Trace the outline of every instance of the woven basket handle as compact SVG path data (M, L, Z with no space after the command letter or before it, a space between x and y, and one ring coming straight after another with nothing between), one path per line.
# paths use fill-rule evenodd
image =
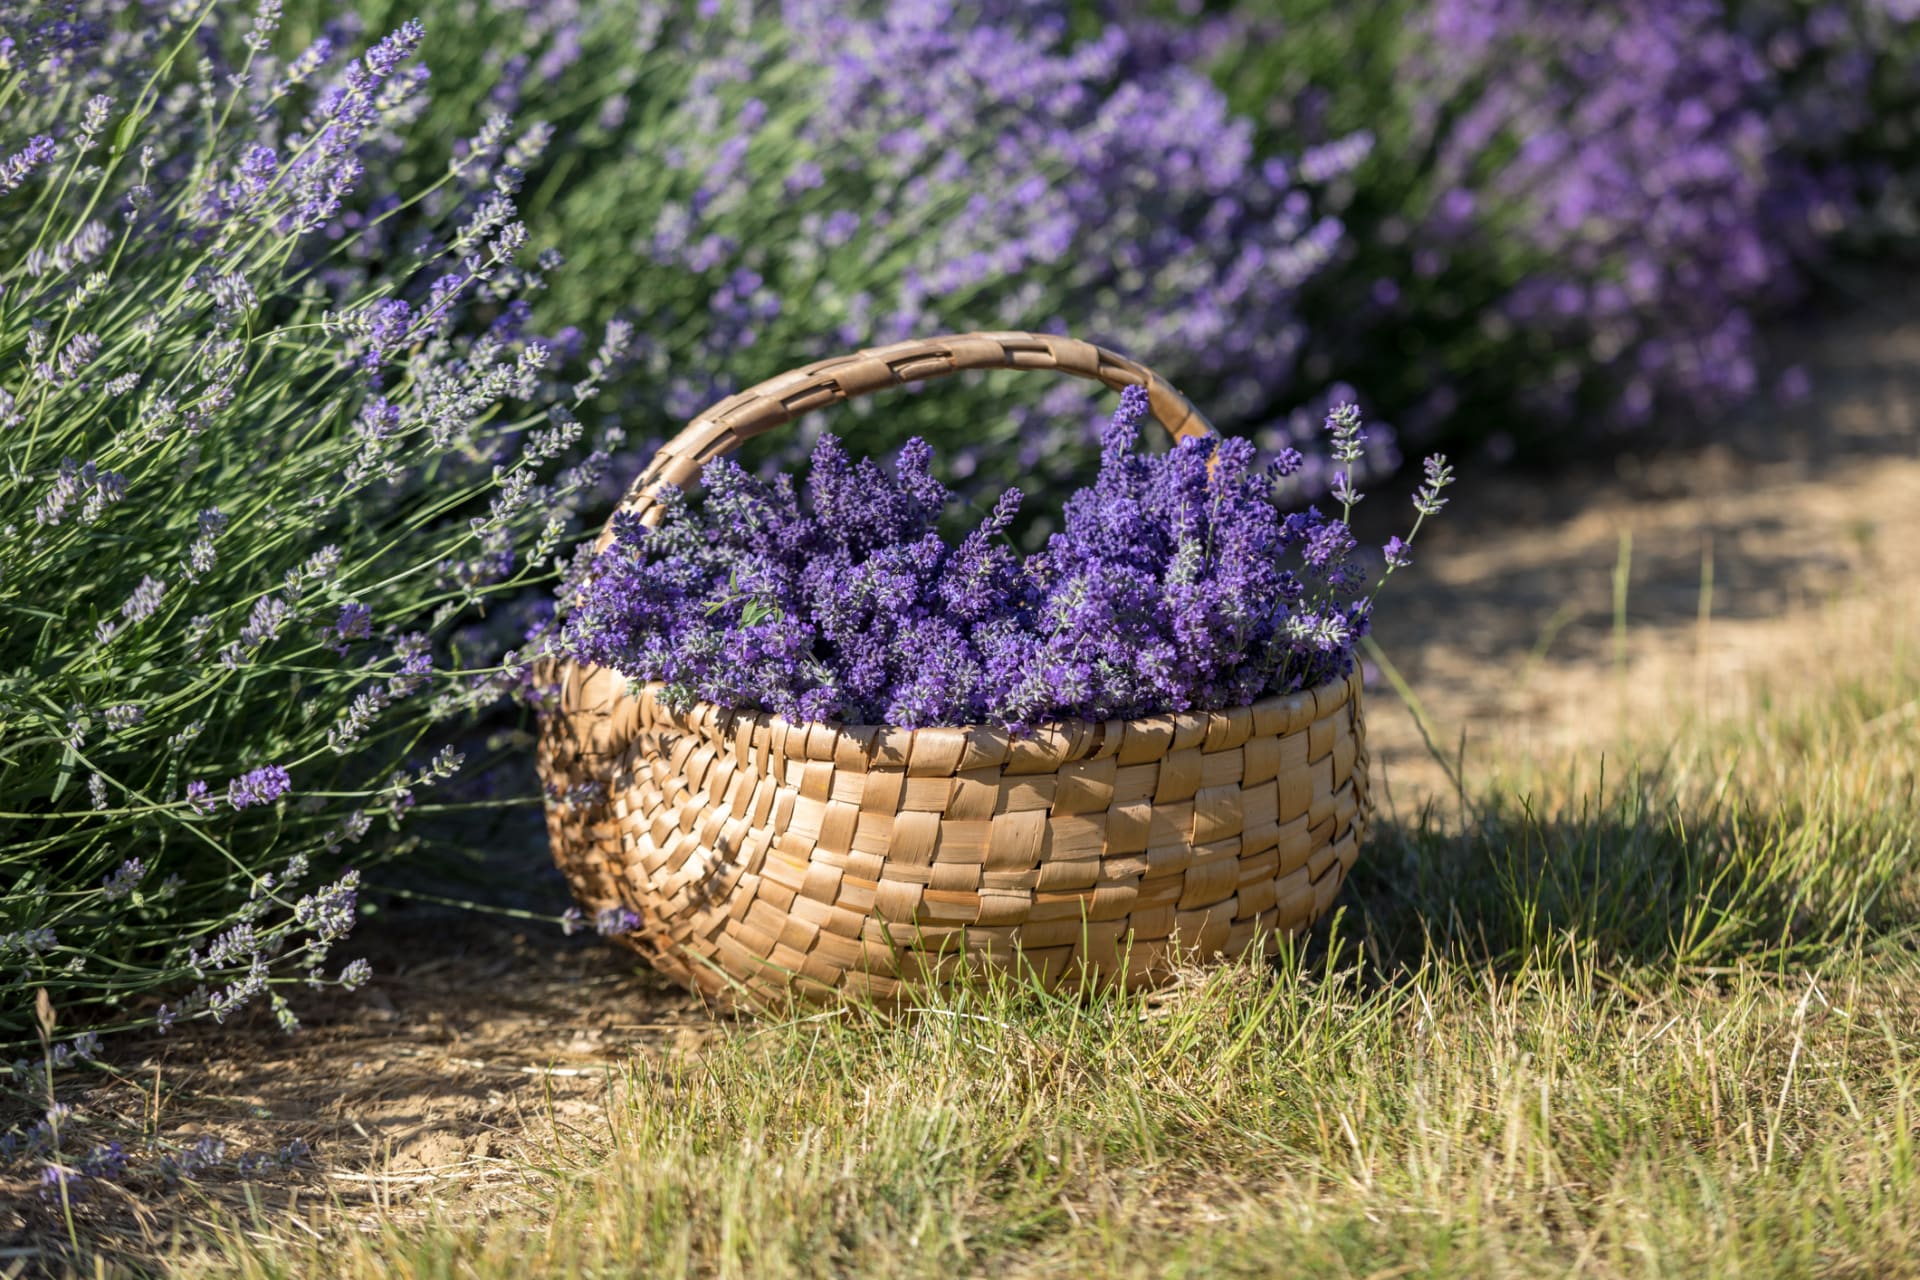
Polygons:
M907 341L821 361L782 374L725 399L697 416L658 452L623 500L620 510L637 514L645 524L655 523L663 512L657 500L662 486L690 489L707 462L730 452L751 439L814 410L890 387L939 378L970 369L1042 369L1095 380L1115 389L1145 384L1151 413L1175 438L1212 433L1210 424L1181 393L1147 367L1092 343L1058 336L1020 332L977 332ZM611 520L597 542L602 550L614 539Z

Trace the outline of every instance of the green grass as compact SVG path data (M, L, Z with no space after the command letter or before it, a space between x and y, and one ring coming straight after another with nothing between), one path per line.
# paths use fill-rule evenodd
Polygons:
M560 1135L529 1174L540 1208L483 1219L447 1206L427 1224L298 1244L267 1215L191 1265L248 1276L797 1275L1596 1275L1767 1276L1920 1274L1920 958L1915 947L1920 678L1899 672L1842 684L1797 708L1767 707L1737 732L1695 729L1619 780L1471 793L1468 822L1388 824L1369 848L1345 915L1274 965L1220 968L1159 996L1074 1002L1009 988L944 997L892 1021L845 1011L739 1027L700 1055L626 1068L601 1125Z

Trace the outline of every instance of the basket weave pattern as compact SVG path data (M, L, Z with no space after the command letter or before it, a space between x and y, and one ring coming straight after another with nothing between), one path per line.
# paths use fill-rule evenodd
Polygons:
M1053 726L1026 738L984 728L905 729L791 724L777 717L699 706L683 716L667 712L648 689L590 727L589 741L566 745L550 736L541 761L553 780L613 775L619 782L604 804L549 807L550 836L578 897L592 906L627 904L643 921L629 941L675 978L719 994L727 973L759 997L856 991L886 1000L906 982L952 979L966 964L1029 965L1048 985L1121 976L1130 986L1155 980L1181 955L1236 954L1304 927L1325 911L1357 854L1366 812L1366 761L1357 678L1223 713ZM620 678L600 670L583 675L568 701L593 707L621 690Z
M554 857L585 907L632 909L641 927L622 938L673 977L720 998L767 1002L855 993L885 1001L920 983L953 980L992 966L1034 974L1047 984L1156 982L1179 960L1271 948L1324 913L1357 856L1369 809L1359 677L1221 712L1049 725L1022 737L984 726L927 729L790 723L776 716L701 705L676 713L614 672L565 664L547 673L559 693L543 724L537 763L551 797L546 811ZM1210 430L1182 396L1146 369L1093 345L1039 334L978 334L895 345L795 371L717 405L662 451L631 493L625 508L656 520L659 485L691 486L706 461L810 409L877 388L974 367L1054 368L1120 386L1145 382L1154 416L1178 436Z

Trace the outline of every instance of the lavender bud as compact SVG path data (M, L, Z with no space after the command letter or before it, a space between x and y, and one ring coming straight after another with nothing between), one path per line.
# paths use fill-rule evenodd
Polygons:
M196 812L203 815L212 813L215 806L209 795L209 787L205 781L197 780L188 782L185 793L187 806Z
M156 612L165 593L166 587L165 582L150 575L144 575L141 582L121 607L122 617L129 623L144 621Z
M286 794L290 788L290 779L285 769L278 766L262 766L230 780L228 795L229 804L236 810L272 803Z

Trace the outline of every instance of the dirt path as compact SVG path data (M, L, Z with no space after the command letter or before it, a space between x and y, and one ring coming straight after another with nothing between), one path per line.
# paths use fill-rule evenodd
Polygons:
M1378 636L1450 753L1465 733L1469 769L1501 767L1621 739L1624 728L1657 735L1663 717L1735 714L1745 700L1858 646L1861 629L1920 638L1920 313L1869 311L1798 342L1819 390L1806 405L1752 413L1711 445L1543 479L1467 477L1410 574L1393 583ZM698 1047L724 1028L687 997L598 939L401 904L363 926L358 942L379 975L364 999L306 1002L306 1031L287 1038L261 1020L223 1029L185 1028L126 1065L127 1078L69 1099L94 1114L114 1114L180 1144L213 1135L235 1153L271 1151L296 1138L312 1144L314 1160L250 1186L220 1174L171 1199L195 1219L238 1210L251 1194L284 1224L338 1215L369 1225L433 1211L484 1212L528 1199L527 1167L559 1133L591 1128L611 1072ZM1447 798L1451 788L1407 710L1377 678L1368 702L1372 742L1394 812ZM0 1188L0 1257L31 1258L48 1225L27 1188ZM168 1229L132 1199L86 1209L140 1252L152 1251ZM501 856L517 868L544 862L536 826ZM1617 629L1615 575L1626 563L1624 629ZM1711 565L1711 607L1703 610L1703 567ZM550 908L565 904L556 879Z
M1803 405L1762 408L1727 426L1708 447L1621 458L1614 467L1536 478L1467 476L1411 574L1389 585L1376 638L1417 696L1440 747L1452 757L1465 734L1467 771L1523 771L1525 765L1632 739L1657 741L1678 719L1734 717L1754 698L1791 688L1800 676L1860 653L1863 628L1889 644L1920 634L1920 316L1911 306L1863 313L1795 343L1816 380L1817 394ZM1395 803L1403 810L1449 793L1452 785L1386 680L1371 679L1369 737Z
M362 925L356 950L373 960L378 978L358 996L316 995L298 1002L304 1026L296 1036L280 1033L267 1018L248 1018L223 1028L193 1023L119 1061L122 1079L64 1086L61 1099L99 1127L105 1120L127 1133L155 1132L178 1150L210 1137L226 1144L224 1167L173 1189L138 1183L80 1206L86 1235L117 1238L131 1257L165 1256L175 1230L193 1224L247 1222L257 1206L270 1230L295 1232L340 1222L371 1229L437 1211L486 1213L529 1202L529 1167L570 1130L599 1133L600 1101L614 1073L673 1053L692 1052L724 1026L687 996L596 936L565 938L557 927L508 928L485 916L432 910L389 912L384 926ZM0 1184L0 1277L15 1258L31 1262L57 1238L59 1226L34 1186ZM292 1168L241 1179L232 1166L241 1156L269 1156L298 1139L313 1151Z

